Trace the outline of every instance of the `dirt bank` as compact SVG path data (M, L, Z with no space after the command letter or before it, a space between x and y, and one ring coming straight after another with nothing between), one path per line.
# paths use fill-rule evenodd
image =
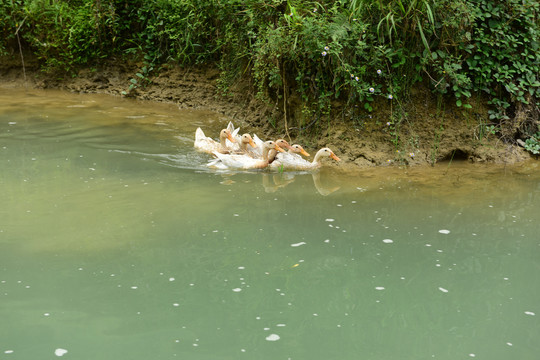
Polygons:
M112 60L98 67L81 69L74 77L61 74L47 74L40 71L36 60L26 59L24 71L18 56L0 58L0 78L4 86L60 89L80 93L100 93L122 96L127 92L129 96L147 100L176 103L179 108L191 108L211 110L227 116L244 131L254 132L265 138L289 137L293 143L300 143L312 151L324 146L330 146L344 161L339 165L342 169L400 164L413 165L422 165L451 160L463 160L471 162L504 163L512 164L531 157L521 148L501 142L494 135L487 133L482 125L489 122L486 108L481 101L473 101L473 108L469 110L458 109L450 103L441 103L428 91L420 87L413 93L411 98L397 106L397 100L384 100L374 104L373 112L354 122L346 119L351 109L343 109L337 120L319 119L302 131L295 127L294 93L289 102L286 129L282 103L265 104L251 96L249 84L238 84L230 89L227 95L222 95L218 88L219 70L210 68L165 66L146 84L138 83L136 88L129 92L130 81L139 68L137 64L128 64Z

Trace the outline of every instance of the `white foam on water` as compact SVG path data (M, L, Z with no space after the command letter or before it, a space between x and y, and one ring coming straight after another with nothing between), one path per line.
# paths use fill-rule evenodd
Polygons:
M237 292L239 292L243 290L240 288L235 288L233 289L232 290L232 291Z
M327 222L334 222L335 220L336 219L328 218L324 220Z
M57 348L54 353L55 353L56 356L61 356L65 355L68 351L68 350L60 348Z
M535 313L530 311L526 311L524 312L526 315L535 316Z
M265 338L268 341L276 341L280 339L280 336L276 334L271 334Z
M444 288L440 287L438 289L443 292L446 293L448 293L448 290Z
M384 239L383 241L382 239L383 243L387 243L388 244L393 243L393 240L389 239Z
M450 230L443 229L438 231L440 232L438 233L445 234L449 234L450 232Z
M298 247L306 244L306 242L298 242L300 243L291 244L291 247Z
M375 289L380 291L381 290L385 290L385 287L379 286L377 287L375 287Z

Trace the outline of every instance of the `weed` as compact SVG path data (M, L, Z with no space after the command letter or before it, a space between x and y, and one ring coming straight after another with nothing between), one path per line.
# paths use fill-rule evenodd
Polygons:
M43 69L73 75L78 66L99 64L104 58L114 57L142 62L141 69L129 80L127 94L147 84L163 63L171 62L182 65L212 63L220 68L219 89L224 95L239 78L248 79L257 97L282 109L287 128L301 128L315 119L330 118L338 106L354 122L361 123L377 110L382 98L397 100L407 98L413 86L421 82L428 83L435 93L454 98L456 107L471 109L470 98L475 94L484 93L490 104L489 127L477 130L483 136L493 131L510 141L516 132L530 136L535 119L522 123L516 114L537 111L540 97L539 2L535 0L494 1L490 0L384 0L378 1L356 0L300 0L206 1L184 0L127 1L115 0L12 0L0 2L0 55L18 51L18 46L31 51L41 60ZM294 118L289 104L292 96L300 99L300 117ZM399 122L394 118L394 130L399 130ZM392 143L403 143L395 135ZM281 126L274 118L274 127Z
M533 154L537 155L540 154L540 132L538 132L532 136L525 141L525 146L524 144L525 149Z

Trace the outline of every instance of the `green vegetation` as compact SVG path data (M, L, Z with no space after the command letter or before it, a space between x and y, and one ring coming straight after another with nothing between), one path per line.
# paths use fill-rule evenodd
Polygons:
M540 154L540 132L538 132L525 141L525 149L532 153L536 155Z
M357 123L370 118L365 115L381 107L397 110L390 119L392 142L399 142L399 127L407 113L399 108L409 99L412 87L420 84L445 97L453 97L456 106L466 111L471 108L470 97L486 97L491 107L489 124L483 124L505 140L512 141L515 137L530 138L537 132L540 94L539 2L535 0L340 0L289 0L154 0L0 0L0 54L19 53L19 47L32 52L40 59L44 70L72 74L80 66L92 66L113 57L140 61L143 65L126 87L130 91L147 84L163 63L175 63L180 65L211 64L218 66L221 72L219 85L225 94L230 86L240 79L249 80L259 99L282 105L286 119L291 98L303 115L295 118L297 128L309 126L312 118L319 119L338 113Z

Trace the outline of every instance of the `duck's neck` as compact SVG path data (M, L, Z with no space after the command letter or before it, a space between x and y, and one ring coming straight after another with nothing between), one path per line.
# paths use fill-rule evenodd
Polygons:
M312 162L313 165L318 164L320 159L321 159L322 155L322 153L321 152L317 152Z
M270 149L271 148L268 148L264 147L263 150L262 154L262 158L263 160L268 162L268 157Z
M273 162L276 158L277 152L275 149L271 149L268 153L267 157L268 161L269 164Z
M227 149L227 145L226 143L227 137L225 136L220 136L220 145L222 150L226 150Z

